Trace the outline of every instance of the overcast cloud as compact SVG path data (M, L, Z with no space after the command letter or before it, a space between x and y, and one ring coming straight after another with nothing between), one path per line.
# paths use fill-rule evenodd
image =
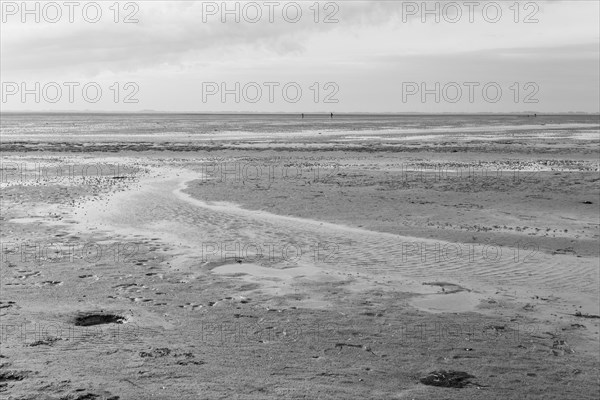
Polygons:
M77 98L72 102L23 101L19 95L3 97L2 110L54 110L79 109L127 111L150 109L169 111L276 111L463 112L502 112L536 110L553 112L572 111L599 112L600 34L599 1L521 1L517 23L511 2L499 2L503 15L497 23L488 22L482 15L483 1L474 10L474 22L469 22L468 7L459 1L462 17L453 13L454 8L439 1L440 23L429 13L426 21L411 7L422 3L362 1L321 2L317 24L312 2L298 2L303 14L298 23L291 23L282 17L283 2L274 8L274 22L270 22L266 2L256 2L264 15L257 23L245 22L243 13L238 24L232 14L224 24L218 9L216 15L202 14L213 5L220 9L222 3L137 1L128 6L122 1L118 24L113 21L112 2L100 2L103 15L98 23L89 23L82 18L81 7L75 10L73 23L69 22L64 5L62 19L56 23L36 22L30 14L24 24L20 10L14 10L21 2L3 2L0 46L2 82L28 83L67 82L96 82L107 91L110 84L132 82L139 88L135 95L138 103L116 103L107 94L95 104ZM426 83L431 89L438 81L441 87L451 82L461 85L465 82L478 82L475 92L492 81L504 90L501 99L493 104L477 95L471 103L464 92L460 102L435 101L433 94L422 101L419 93L404 101L402 94L407 82ZM224 83L232 89L238 81L241 87L250 82L262 83L278 82L273 103L264 93L259 102L235 101L233 94L223 101L219 93L206 99L201 95L207 82ZM280 88L288 82L296 82L304 90L301 99L295 103L282 99ZM535 83L537 103L523 103L524 96L535 90L522 87L527 83ZM122 19L132 11L138 23L123 23ZM320 90L318 102L310 88L316 81ZM323 103L323 96L330 93L337 103ZM517 82L521 87L516 100L513 85ZM335 83L336 90L324 88L325 83ZM539 22L523 23L528 15ZM250 18L256 16L252 8L246 8ZM327 15L338 22L323 23ZM457 19L456 23L447 22L443 17ZM432 10L437 2L427 2ZM495 17L491 7L487 16ZM237 2L227 2L232 9ZM238 2L241 11L245 2ZM295 16L291 7L288 15Z

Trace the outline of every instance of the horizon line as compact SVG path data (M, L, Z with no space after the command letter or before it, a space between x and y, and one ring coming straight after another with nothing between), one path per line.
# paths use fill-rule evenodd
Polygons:
M325 116L336 115L396 115L400 116L423 115L575 115L596 115L600 116L600 112L576 111L570 111L548 112L531 110L527 111L485 112L420 112L416 111L412 112L327 112L298 112L276 111L271 112L261 111L218 111L212 112L190 111L169 111L147 110L128 111L94 110L42 110L38 111L32 110L0 110L0 114L140 114L203 115L306 115L321 115Z

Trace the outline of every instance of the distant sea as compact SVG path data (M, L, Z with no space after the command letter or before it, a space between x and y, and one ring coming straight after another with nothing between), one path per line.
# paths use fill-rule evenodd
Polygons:
M200 114L134 113L130 114L92 113L1 113L0 118L0 138L4 141L33 140L46 137L73 139L83 136L105 137L118 136L135 140L136 135L163 137L170 134L175 137L205 135L218 139L220 133L254 134L259 133L277 133L314 131L355 133L368 131L426 133L448 131L504 131L514 129L521 130L529 126L533 128L542 129L546 126L556 129L558 124L564 129L576 129L580 131L598 131L600 127L600 116L575 114L559 115L452 115L334 114L333 118L328 114L305 114L304 118L299 114Z

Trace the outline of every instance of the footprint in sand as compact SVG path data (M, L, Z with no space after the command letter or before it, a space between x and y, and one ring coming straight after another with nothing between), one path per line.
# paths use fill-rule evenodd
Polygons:
M99 280L99 277L97 275L89 274L85 274L77 276L82 279L90 279Z
M139 293L144 289L148 289L148 287L144 285L140 285L135 283L132 283L128 284L123 284L115 286L113 287L116 289L121 292L134 293Z
M195 310L203 307L203 305L201 305L193 303L187 303L184 305L179 305L178 307L186 309L187 308L192 309L190 310Z
M13 301L5 301L7 302L0 301L0 309L15 307L15 304L17 304Z
M41 276L41 272L39 271L30 272L24 271L18 271L25 274L16 277L19 279L28 279L26 278Z
M139 302L144 303L151 302L154 300L152 299L148 299L141 297L129 297L128 299L133 302Z
M62 285L63 283L62 281L58 281L51 280L47 281L44 281L37 284L35 285L38 286L55 286Z

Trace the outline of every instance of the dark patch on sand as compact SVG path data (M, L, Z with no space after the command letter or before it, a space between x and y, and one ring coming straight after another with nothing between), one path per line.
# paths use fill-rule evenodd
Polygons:
M463 388L468 385L474 383L469 380L476 377L465 372L459 371L450 371L440 370L438 371L434 371L428 374L427 376L420 379L420 382L425 385L436 386L440 387Z
M80 315L75 318L74 324L77 326L92 326L96 325L113 323L122 324L126 319L125 317L115 314L93 313L88 314Z

